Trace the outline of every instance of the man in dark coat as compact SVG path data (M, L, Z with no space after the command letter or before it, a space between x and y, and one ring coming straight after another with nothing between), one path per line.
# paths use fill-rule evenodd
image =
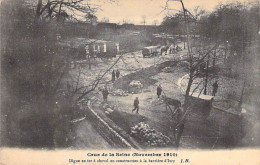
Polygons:
M162 92L162 88L160 84L157 88L157 95L159 99Z
M112 74L112 82L116 81L115 80L115 71L113 69Z
M178 124L175 128L175 143L176 147L179 147L180 140L183 132L184 130L184 122L183 124L182 122Z
M116 75L117 80L118 79L120 75L120 72L117 68Z
M181 137L184 130L184 124L182 120L183 114L183 112L181 108L179 108L181 107L177 108L175 114L176 112L176 117L177 125L175 127L174 133L175 139L175 143L176 147L178 147L180 142Z
M139 101L137 96L136 99L134 101L134 109L132 111L133 113L136 109L136 113L138 113L139 107Z
M105 86L105 88L102 92L103 98L105 102L107 102L108 92L107 88Z
M213 85L213 89L212 96L215 96L217 92L218 88L218 82L216 80L215 83Z
M181 108L179 107L177 108L176 109L176 113L175 111L176 115L176 118L177 122L181 122L182 116L183 116L183 112Z

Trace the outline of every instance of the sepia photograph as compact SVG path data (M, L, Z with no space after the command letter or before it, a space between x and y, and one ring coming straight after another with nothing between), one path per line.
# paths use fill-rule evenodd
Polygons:
M212 151L236 149L259 149L260 145L260 36L260 0L255 0L0 0L1 76L0 148L44 150L103 150L107 151L134 150L140 151L159 150L207 150Z

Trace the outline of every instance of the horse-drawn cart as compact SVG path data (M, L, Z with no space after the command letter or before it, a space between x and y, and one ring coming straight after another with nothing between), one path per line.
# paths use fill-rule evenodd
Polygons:
M160 52L160 46L151 46L147 47L144 47L142 51L143 57L149 57L158 55Z

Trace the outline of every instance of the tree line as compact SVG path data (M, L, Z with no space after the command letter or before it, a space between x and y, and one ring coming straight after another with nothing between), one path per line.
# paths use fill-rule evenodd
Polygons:
M187 22L189 25L189 32L191 35L199 35L201 39L202 39L208 43L218 42L222 42L222 45L225 45L227 49L225 62L229 66L238 65L242 68L246 61L250 60L252 55L247 51L247 47L252 45L259 41L259 30L260 26L259 9L259 5L257 2L253 3L248 2L246 3L233 2L235 3L223 4L219 4L212 12L208 12L203 9L199 7L195 7L192 11L185 9L187 14ZM166 16L161 24L161 27L170 33L175 34L185 34L184 15L184 11L180 11L175 14L170 15Z

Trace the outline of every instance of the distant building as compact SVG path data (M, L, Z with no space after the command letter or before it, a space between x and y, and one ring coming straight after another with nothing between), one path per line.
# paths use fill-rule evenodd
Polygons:
M62 50L69 51L69 52L72 56L72 58L83 59L85 59L88 54L93 57L105 57L109 58L111 57L115 57L116 55L119 51L119 43L117 43L110 41L99 40L86 38L81 38L78 37L74 38L70 38L62 40L59 41L60 50Z

